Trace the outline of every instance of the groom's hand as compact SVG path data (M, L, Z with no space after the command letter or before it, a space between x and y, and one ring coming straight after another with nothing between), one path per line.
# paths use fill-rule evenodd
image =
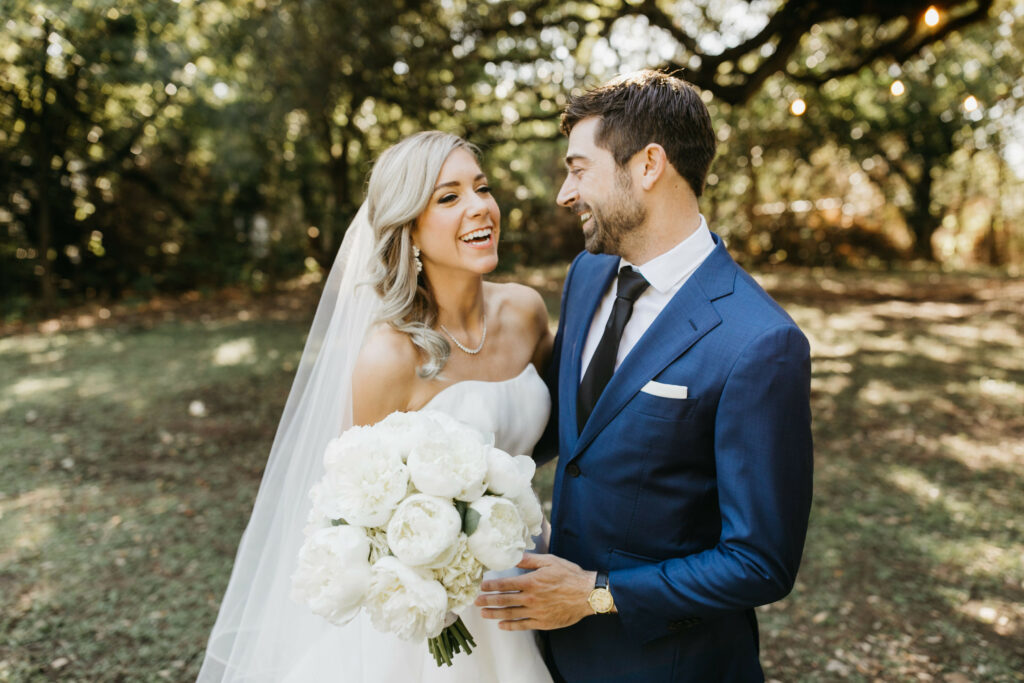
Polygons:
M531 571L517 576L486 580L481 585L482 594L477 597L475 604L483 608L480 613L484 618L501 620L498 627L505 630L549 630L571 626L593 612L587 601L596 579L596 572L584 570L576 564L553 555L526 553L517 567Z

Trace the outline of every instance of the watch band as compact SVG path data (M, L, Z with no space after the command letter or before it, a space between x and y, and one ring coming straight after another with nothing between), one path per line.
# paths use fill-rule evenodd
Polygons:
M594 589L608 589L609 581L609 577L606 571L599 570L596 575Z

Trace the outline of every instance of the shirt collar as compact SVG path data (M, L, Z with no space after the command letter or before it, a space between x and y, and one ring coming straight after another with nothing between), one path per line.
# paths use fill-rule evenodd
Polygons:
M672 248L640 266L635 266L624 259L620 259L619 269L625 266L631 266L645 278L656 291L667 294L682 280L696 269L714 248L715 244L704 216L700 214L700 224L694 233Z

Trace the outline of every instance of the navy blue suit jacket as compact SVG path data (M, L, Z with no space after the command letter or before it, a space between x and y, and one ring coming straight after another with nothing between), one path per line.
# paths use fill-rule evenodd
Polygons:
M809 396L810 370L808 342L792 319L734 262L717 236L715 249L680 289L615 372L580 434L576 414L582 351L595 310L616 273L619 257L582 253L573 263L564 286L559 327L550 371L559 457L553 491L551 552L591 570L607 569L618 614L589 616L573 626L547 633L549 655L567 681L762 681L754 607L781 599L791 590L800 561L811 503L812 467ZM649 380L688 387L687 399L665 398L640 391Z

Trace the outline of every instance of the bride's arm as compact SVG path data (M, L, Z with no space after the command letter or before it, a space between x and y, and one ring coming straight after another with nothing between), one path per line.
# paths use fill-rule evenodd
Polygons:
M419 360L414 346L407 336L382 324L369 332L357 359L352 377L353 425L368 425L378 422L393 412L408 410L417 380L416 370Z
M536 333L536 341L531 361L543 377L550 359L553 346L554 338L550 330L547 308L541 295L537 291L530 289L533 294L532 309L533 326Z

